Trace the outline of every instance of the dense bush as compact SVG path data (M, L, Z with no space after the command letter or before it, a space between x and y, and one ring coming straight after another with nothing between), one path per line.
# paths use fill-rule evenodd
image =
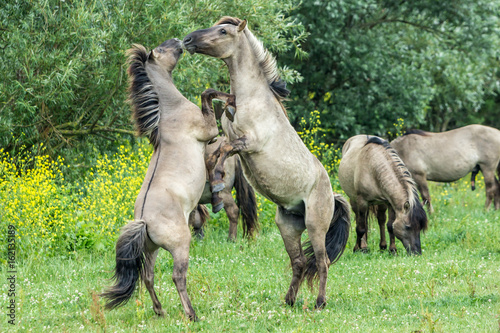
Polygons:
M134 43L141 43L150 50L170 38L181 38L191 31L210 26L222 16L229 14L247 19L250 27L273 52L279 53L294 48L300 52L298 45L290 42L302 39L304 35L302 25L283 15L294 8L294 1L244 0L236 2L227 2L222 0L202 1L193 0L179 1L150 0L70 1L49 0L37 1L9 0L0 7L0 71L2 75L0 82L0 147L17 155L21 147L28 149L43 142L46 148L44 152L56 157L64 147L72 152L97 145L100 151L116 149L116 145L106 143L116 141L116 134L133 134L129 108L125 102L127 81L124 52ZM179 63L174 75L177 86L190 99L196 102L198 97L208 86L228 91L228 81L226 71L221 71L222 62L206 57L186 55ZM284 68L283 73L290 83L297 79L297 72ZM79 145L84 140L85 146Z

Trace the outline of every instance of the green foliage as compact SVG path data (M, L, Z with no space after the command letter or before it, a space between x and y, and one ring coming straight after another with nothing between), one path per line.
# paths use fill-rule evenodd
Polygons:
M117 134L133 134L128 106L125 102L127 81L124 52L134 43L141 43L150 50L170 38L181 38L191 31L210 26L227 13L247 19L250 27L274 53L280 53L294 48L300 53L299 45L292 44L304 36L301 24L284 15L295 8L294 1L243 0L229 3L223 0L203 1L118 0L102 1L95 0L75 1L44 0L37 1L9 0L0 7L0 70L2 77L0 84L0 146L15 154L24 146L26 150L44 141L48 153L55 157L61 153L61 148L77 149L84 151L79 143L89 146L97 145L105 149L114 148L105 146L104 140L114 141ZM180 62L174 74L177 86L193 102L208 86L228 91L228 79L221 62L207 57L186 55ZM300 78L297 72L283 67L284 76L291 82Z
M384 136L396 119L404 118L408 126L439 131L466 125L473 119L461 116L475 114L483 105L490 93L498 92L500 1L460 1L448 2L423 0L407 2L393 1L306 1L291 15L303 23L310 35L302 46L309 54L309 61L297 61L291 52L285 62L300 72L304 78L302 82L293 86L293 104L289 109L295 124L312 109L319 110L324 129L330 142L336 142L356 134L365 133Z

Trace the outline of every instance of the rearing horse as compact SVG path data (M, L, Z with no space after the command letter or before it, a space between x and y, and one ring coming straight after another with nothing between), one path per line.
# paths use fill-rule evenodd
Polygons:
M183 96L173 84L172 73L182 52L181 43L179 39L169 39L149 53L143 46L135 45L128 53L129 95L139 135L148 136L154 148L145 179L135 203L134 220L123 228L116 245L116 262L114 278L116 283L102 294L108 301L105 307L111 309L126 303L132 295L139 279L143 279L152 299L155 313L162 316L165 314L154 290L154 264L160 247L170 252L173 258L173 279L185 312L193 321L197 318L186 290L186 278L188 266L191 235L187 218L199 202L206 180L206 169L204 155L206 143L218 134L215 115L210 106L213 98L224 100L234 100L234 96L210 90L205 91L202 95L203 106L202 110Z
M224 115L221 120L223 131L232 142L219 149L220 156L215 169L215 182L222 182L220 175L225 158L230 154L238 153L241 159L245 177L254 188L267 198L277 204L276 223L279 229L291 262L293 276L285 299L287 304L294 305L298 290L305 277L312 283L314 277L319 276L319 290L315 307L320 308L325 305L326 285L329 265L337 260L344 251L349 234L350 210L347 201L339 195L333 193L328 175L321 163L307 148L291 125L281 102L289 93L279 76L275 60L262 44L248 29L246 20L230 17L223 17L213 27L193 32L186 36L183 41L185 48L191 53L199 53L222 59L229 69L231 91L236 97L237 110L232 123ZM307 227L309 238L309 242L302 248L301 235Z

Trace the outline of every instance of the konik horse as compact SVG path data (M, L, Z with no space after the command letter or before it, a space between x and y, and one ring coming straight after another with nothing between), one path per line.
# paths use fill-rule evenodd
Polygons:
M479 170L483 173L486 191L486 200L485 207L488 208L493 200L495 209L500 209L500 185L498 180L495 176L495 170L500 179L500 131L491 127L479 125L471 125L440 133L425 132L416 130L407 132L404 136L399 137L392 141L391 145L397 152L411 173L420 191L423 201L428 205L429 211L433 211L427 180L441 182L453 182L472 172L472 186L474 190L474 177Z
M397 154L390 146L388 142L377 137L365 135L357 135L347 140L343 147L341 160L338 173L340 185L350 199L351 206L356 215L356 226L357 240L354 250L366 250L367 220L370 206L378 205L377 210L377 217L379 222L381 237L380 248L385 249L387 245L385 239L385 214L388 205L390 210L388 228L390 236L390 251L395 252L394 234L401 241L409 254L421 254L420 232L427 228L427 216L418 198L416 186L407 169Z
M347 201L339 195L333 193L328 174L317 158L308 150L288 120L285 109L281 102L289 93L279 75L275 60L248 28L246 20L230 17L223 17L213 27L193 32L186 36L183 41L185 48L191 53L199 53L222 59L229 69L231 91L236 97L237 110L232 123L224 115L221 120L223 130L230 142L219 149L215 155L219 157L212 176L213 186L223 182L222 177L224 160L229 154L239 153L245 176L253 188L277 205L276 222L279 229L292 265L293 276L285 299L287 304L294 305L298 290L305 277L312 283L314 277L319 276L319 290L315 307L320 308L325 305L326 285L329 265L337 260L343 252L348 239L350 218L350 210ZM309 241L302 250L301 234L308 229Z
M255 232L258 228L257 202L253 188L248 183L244 177L240 160L238 155L234 155L226 160L224 167L224 189L219 192L221 201L229 221L229 228L228 241L235 241L237 237L237 231L238 217L241 216L242 222L243 236L253 237ZM203 238L203 227L209 215L207 210L204 207L200 206L192 212L189 219L189 223L193 228L196 235ZM204 204L213 203L213 197L209 182L207 181L199 203ZM225 141L225 137L220 137L216 143L207 145L205 155L207 157L213 154ZM235 189L236 201L233 199L232 192L233 187Z
M152 299L155 313L162 316L165 314L154 290L154 264L160 247L170 252L173 257L173 278L184 310L191 320L196 320L196 315L186 290L186 282L191 234L188 224L189 215L199 202L206 180L206 169L204 157L206 143L218 134L217 124L213 110L205 107L201 110L178 91L173 82L172 72L182 52L181 43L178 39L170 39L148 53L143 46L135 45L128 53L129 95L137 128L139 134L148 136L154 149L144 182L135 203L134 220L123 228L116 245L115 285L102 294L108 301L106 307L111 309L126 303L132 295L138 280L143 279ZM234 100L234 96L209 90L202 94L203 106L211 105L211 99Z

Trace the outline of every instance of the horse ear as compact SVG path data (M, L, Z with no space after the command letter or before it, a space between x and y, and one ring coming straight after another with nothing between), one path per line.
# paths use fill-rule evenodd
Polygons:
M151 57L152 55L151 59L153 60L158 57L159 53L155 51L157 50L155 49L154 48L151 52Z
M246 19L242 21L238 26L238 32L241 32L244 28L245 30L245 28L247 24L247 20Z
M153 52L155 50L151 50L148 56L148 60L154 60L155 56Z

